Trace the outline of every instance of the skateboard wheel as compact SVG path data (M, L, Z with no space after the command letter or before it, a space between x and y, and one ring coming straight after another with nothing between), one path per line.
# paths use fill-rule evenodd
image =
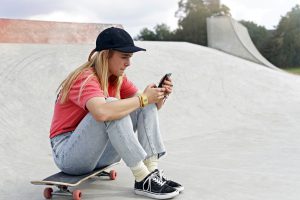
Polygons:
M51 199L52 197L52 195L53 189L48 187L49 188L45 188L44 191L44 197L47 199Z
M117 172L115 170L111 170L109 175L111 180L115 180L117 176Z
M72 193L73 199L76 200L81 200L81 194L82 194L80 190L74 190Z

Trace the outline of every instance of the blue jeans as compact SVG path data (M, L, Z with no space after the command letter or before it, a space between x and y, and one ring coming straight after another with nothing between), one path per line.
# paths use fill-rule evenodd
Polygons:
M136 110L129 115L117 120L101 122L95 120L90 113L85 116L74 131L65 133L57 136L51 139L51 145L52 147L54 160L59 169L68 174L78 175L88 173L98 168L114 163L123 159L128 167L132 167L141 161L156 154L160 157L165 154L165 148L160 133L157 108L155 104L151 104L144 108L140 108ZM117 100L114 98L108 98L107 102ZM137 136L135 133L137 130Z

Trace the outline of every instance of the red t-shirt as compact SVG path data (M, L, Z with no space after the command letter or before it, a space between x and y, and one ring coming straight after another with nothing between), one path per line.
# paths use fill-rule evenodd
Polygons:
M80 100L79 97L80 89L85 80L93 73L93 69L91 68L83 72L75 81L70 90L67 102L63 104L60 103L60 96L55 104L54 112L51 125L50 132L50 139L60 134L71 131L75 130L77 126L84 117L89 112L86 107L86 102L93 97L114 97L116 88L112 86L109 86L108 89L109 96L105 96L103 91L98 80L94 74L85 84L81 92ZM134 96L134 95L138 90L136 86L129 80L124 76L120 91L120 95L121 99L123 99Z

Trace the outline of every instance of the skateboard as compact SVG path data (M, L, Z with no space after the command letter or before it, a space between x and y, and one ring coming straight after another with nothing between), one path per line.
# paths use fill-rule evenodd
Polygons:
M104 176L108 177L112 180L115 180L117 176L117 173L114 169L109 172L104 171L106 170L120 163L121 162L117 162L99 169L95 169L95 170L87 174L75 176L73 175L69 175L62 172L57 173L46 178L42 180L36 181L31 181L31 184L38 185L48 185L55 186L59 189L56 191L52 191L54 190L50 187L46 187L43 194L46 199L51 199L53 195L60 196L72 196L74 200L80 200L82 195L81 191L77 189L71 192L68 188L71 187L77 186L83 182L93 177L100 177Z

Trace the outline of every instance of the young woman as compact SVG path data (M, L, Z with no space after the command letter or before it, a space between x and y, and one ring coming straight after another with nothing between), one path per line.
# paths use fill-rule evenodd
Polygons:
M125 30L111 27L101 32L96 41L96 47L90 54L87 62L72 72L60 85L50 131L50 137L54 160L57 166L65 173L76 175L88 173L97 168L109 165L122 159L131 170L135 178L134 190L136 194L162 199L171 198L179 194L184 189L181 185L173 181L166 179L161 170L157 169L159 158L166 153L162 140L158 122L158 111L163 105L166 97L172 93L172 82L170 78L165 81L162 88L157 88L155 84L148 85L141 94L137 88L126 76L124 72L130 64L130 59L134 52L146 50L134 45L132 38Z

